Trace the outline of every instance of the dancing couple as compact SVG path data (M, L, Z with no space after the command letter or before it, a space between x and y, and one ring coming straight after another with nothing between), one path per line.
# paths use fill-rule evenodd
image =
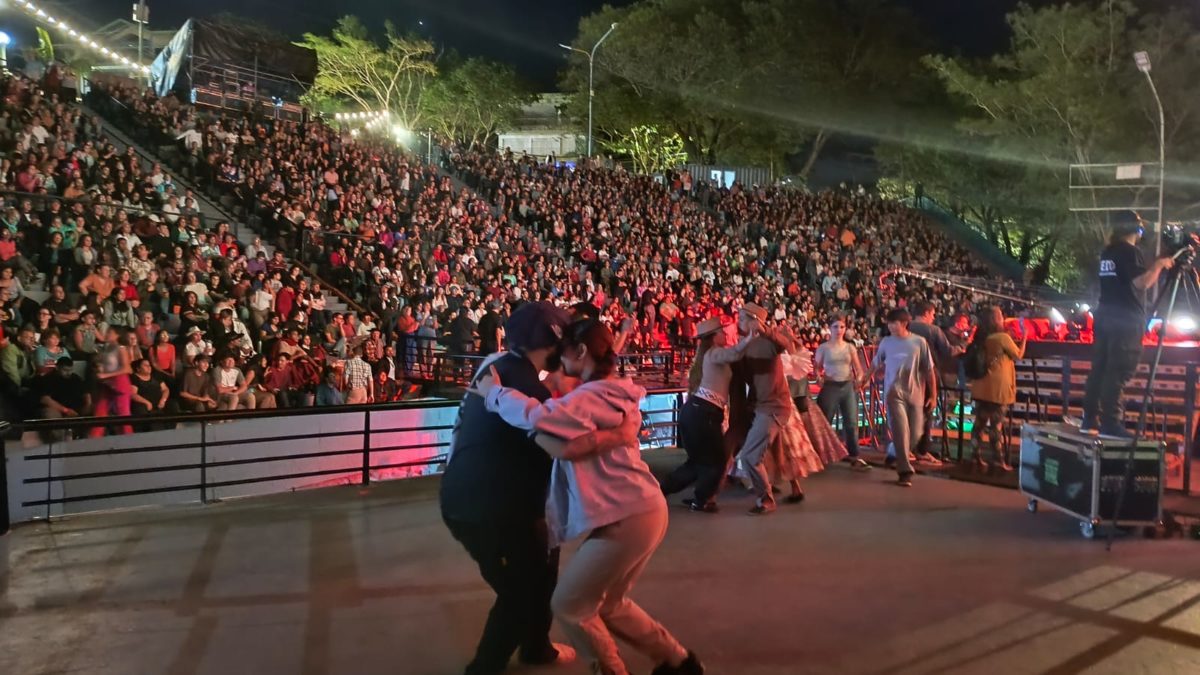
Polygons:
M615 374L616 358L611 331L592 318L570 324L567 315L548 303L530 303L515 311L506 326L510 351L483 364L465 398L442 485L442 512L448 528L478 563L483 577L498 594L474 660L467 667L466 673L503 673L514 651L525 664L547 664L571 660L571 649L549 642L550 614L557 618L577 649L591 662L593 673L624 675L628 672L612 636L616 635L656 661L654 675L700 675L704 670L698 659L627 596L665 535L667 523L666 505L654 477L641 458L639 441L641 388ZM538 378L539 371L555 372L560 365L581 384L555 400ZM573 539L583 539L578 550L558 576L558 545Z
M696 360L689 374L689 397L680 415L680 434L688 459L662 482L663 494L674 494L695 483L694 497L683 502L694 511L717 513L716 496L730 464L726 448L740 446L736 464L747 480L757 499L750 513L760 516L776 510L774 482L781 480L788 482L792 490L786 501L795 503L805 499L799 480L846 455L823 416L807 404L807 376L811 369L811 354L799 346L786 329L765 327L766 310L751 302L739 311L738 330L744 337L732 347L719 317L706 320L698 327L699 343ZM731 422L727 431L723 421L745 418L740 409L747 386L754 417L746 430ZM824 451L816 451L812 438L820 437ZM788 371L797 377L796 392L789 382ZM790 367L785 368L784 355L790 356Z

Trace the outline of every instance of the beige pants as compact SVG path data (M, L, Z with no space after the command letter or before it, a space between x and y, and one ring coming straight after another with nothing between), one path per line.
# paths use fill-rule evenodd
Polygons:
M219 410L229 410L231 411L240 409L251 410L255 408L255 394L248 389L240 394L221 394L217 396Z
M366 403L368 398L367 393L367 389L364 387L355 387L349 389L346 399L346 404L357 404Z
M629 598L628 594L665 535L668 521L666 505L663 501L654 511L630 517L594 531L584 542L563 569L551 601L551 607L571 641L584 657L599 665L600 671L606 675L628 675L613 637L617 636L658 663L682 660L687 652L670 633Z

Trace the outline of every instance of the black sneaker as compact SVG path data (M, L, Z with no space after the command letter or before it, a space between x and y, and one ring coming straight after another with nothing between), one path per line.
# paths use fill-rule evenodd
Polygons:
M795 504L803 502L805 498L805 494L802 492L794 493L787 496L784 501L789 504Z
M719 506L714 502L710 502L703 504L701 504L694 499L690 498L682 501L683 504L689 508L689 510L693 512L714 514L719 512Z
M895 457L891 456L886 456L884 463L885 468L890 470L894 469L896 465L896 461Z
M703 664L701 663L695 653L689 650L685 661L678 666L671 666L666 663L659 664L654 669L650 675L703 675L705 671Z

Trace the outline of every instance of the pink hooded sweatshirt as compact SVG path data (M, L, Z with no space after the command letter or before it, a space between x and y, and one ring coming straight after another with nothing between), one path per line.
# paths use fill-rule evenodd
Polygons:
M547 503L547 514L552 533L558 542L564 542L631 516L652 511L665 505L660 486L641 456L639 444L633 444L555 460ZM639 405L647 392L627 378L611 378L584 383L563 397L541 403L514 390L502 387L495 388L485 401L487 409L498 414L509 424L533 432L544 432L568 441L597 430L616 428L624 423L626 416L641 415Z

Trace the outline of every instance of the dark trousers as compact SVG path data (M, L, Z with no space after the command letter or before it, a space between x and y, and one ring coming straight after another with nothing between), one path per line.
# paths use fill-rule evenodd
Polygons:
M465 522L447 518L445 522L451 533L465 548L478 565L483 578L496 593L496 600L490 612L474 658L466 670L467 675L503 673L514 652L519 649L522 662L543 663L554 658L555 652L548 635L552 621L550 602L557 580L560 549L549 549L547 525L544 520L511 523L489 522Z
M1123 388L1134 375L1141 356L1145 322L1134 317L1116 317L1098 313L1095 319L1095 339L1093 344L1091 369L1088 375L1084 405L1084 420L1095 420L1098 416L1101 427L1118 428L1123 426L1124 411Z
M858 422L858 401L853 382L837 382L827 381L823 385L817 399L817 403L822 412L832 425L836 413L841 413L842 434L847 451L851 457L856 457L859 453Z
M679 418L679 427L682 444L687 454L687 460L664 479L661 486L665 496L682 491L690 485L695 484L695 499L698 504L711 503L720 488L728 461L722 431L724 413L723 409L708 401L692 396L684 405Z

